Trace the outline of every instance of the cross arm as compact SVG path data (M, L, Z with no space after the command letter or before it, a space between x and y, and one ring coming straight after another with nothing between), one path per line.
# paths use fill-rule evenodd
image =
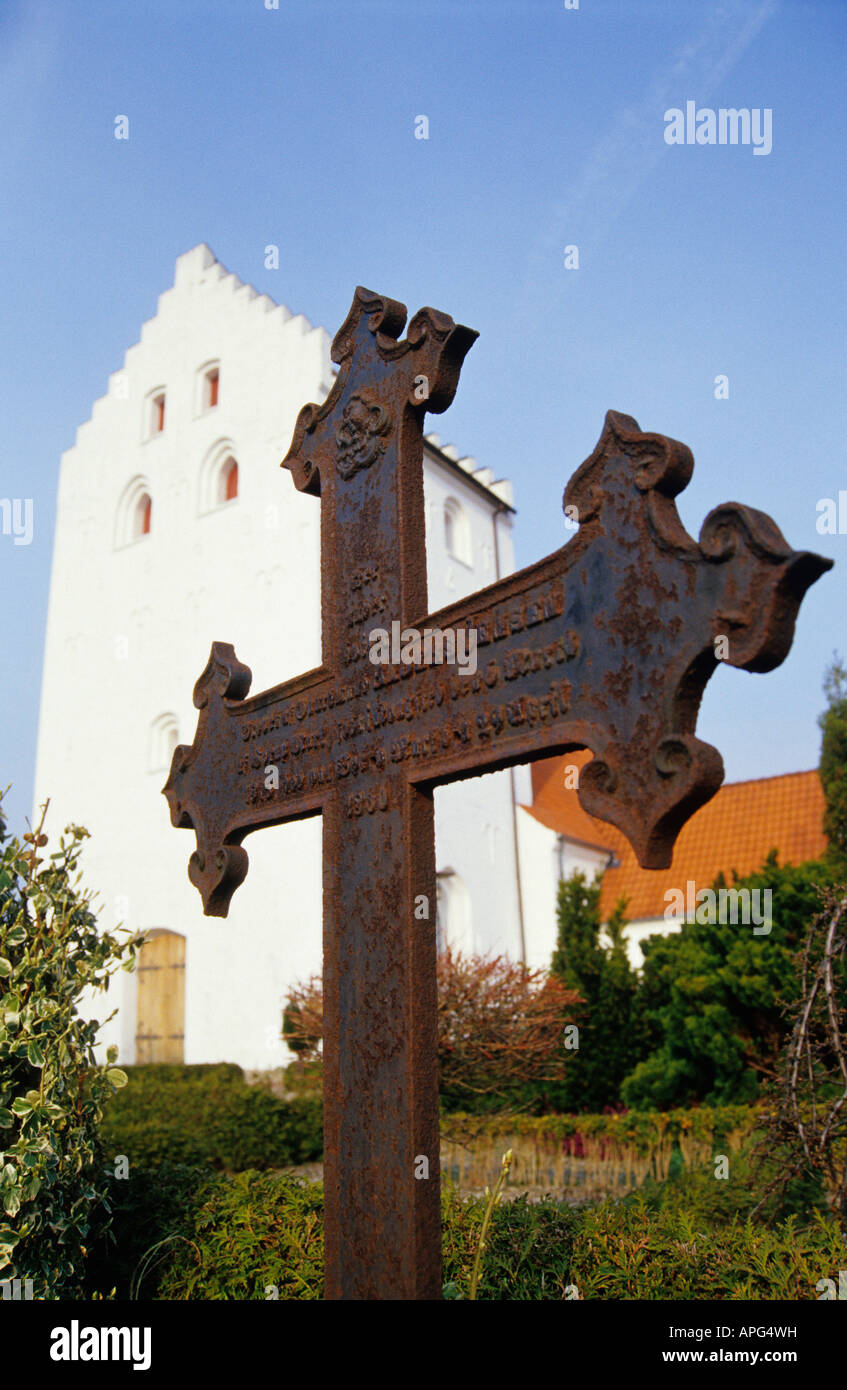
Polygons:
M193 702L199 713L194 743L176 747L164 792L169 805L172 825L195 830L197 847L189 859L189 878L201 894L206 915L226 916L232 895L247 874L248 856L241 843L251 830L320 813L326 791L318 773L326 734L312 729L314 709L325 708L331 697L328 674L320 668L247 699L252 676L249 668L238 660L231 644L214 642L207 665L194 687ZM273 768L275 776L266 776L265 768Z
M768 515L732 502L711 511L696 543L683 528L673 499L689 481L694 461L685 444L640 430L633 418L609 411L599 443L566 488L564 505L577 508L579 531L565 546L545 559L417 622L417 630L464 631L475 636L478 668L474 675L419 666L408 689L431 712L402 744L412 780L432 784L578 748L588 748L596 755L580 774L579 798L586 812L618 826L629 839L643 867L667 867L681 824L714 794L724 778L720 752L694 735L702 693L719 660L748 671L766 671L781 663L790 648L799 605L806 590L833 562L811 553L793 551Z

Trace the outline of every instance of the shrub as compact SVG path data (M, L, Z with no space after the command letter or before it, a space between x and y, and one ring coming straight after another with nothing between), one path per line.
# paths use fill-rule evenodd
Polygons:
M735 880L735 887L772 892L773 920L771 933L755 936L750 927L701 920L687 921L673 935L648 937L642 944L645 960L635 1011L655 1041L654 1050L631 1071L622 1084L621 1097L625 1105L639 1110L698 1104L720 1105L757 1100L761 1077L773 1076L787 1031L782 1006L795 1000L800 982L793 955L805 939L809 922L819 909L818 887L832 879L826 864L809 862L796 867L778 865L772 852L759 872ZM726 886L720 875L714 888ZM708 919L706 906L697 915Z
M566 1066L560 1044L568 1015L579 1003L579 996L544 970L531 970L502 956L491 959L447 951L440 953L437 966L439 1094L443 1110L465 1109L470 1101L479 1109L496 1108L515 1103L520 1092L528 1085L563 1080Z
M711 1231L701 1216L673 1205L654 1211L641 1195L618 1203L609 1201L583 1212L570 1273L582 1299L699 1300L816 1299L816 1282L843 1264L843 1246L837 1228L819 1215L805 1228L793 1217L772 1229L737 1218Z
M847 1234L847 1113L844 1108L847 1067L847 884L822 893L823 908L810 926L804 948L795 961L801 989L793 1009L792 1028L775 1080L758 1152L765 1167L777 1151L781 1160L765 1187L766 1195L782 1191L789 1183L814 1184L826 1190L827 1198Z
M321 1050L323 1031L322 975L314 975L302 984L296 984L290 989L282 1020L282 1038L290 1050L306 1061L318 1058Z
M179 1084L244 1083L244 1070L235 1063L191 1064L151 1063L125 1069L128 1076L133 1075L138 1083L155 1093L160 1087Z
M159 1299L321 1299L323 1292L323 1199L322 1186L285 1175L248 1171L231 1176L200 1166L165 1163L153 1169L135 1169L126 1182L114 1181L111 1199L113 1213L112 1240L100 1242L89 1263L90 1293L108 1293L114 1287L116 1298Z
M826 1194L821 1184L811 1181L784 1182L779 1193L762 1200L762 1175L781 1167L782 1158L779 1153L772 1155L770 1163L764 1166L756 1155L754 1129L746 1138L742 1149L730 1155L727 1146L721 1142L720 1147L729 1159L729 1176L725 1179L715 1179L714 1157L682 1168L672 1181L655 1182L648 1178L638 1193L649 1209L689 1213L714 1230L736 1219L758 1218L761 1224L773 1225L793 1215L805 1227L815 1222L815 1211L826 1211Z
M203 1167L165 1163L152 1170L137 1169L125 1183L115 1182L112 1196L114 1241L101 1243L89 1265L91 1292L115 1291L118 1298L157 1299L266 1299L275 1285L278 1298L322 1298L323 1265L322 1186L287 1176L250 1171L229 1176Z
M767 1227L748 1215L756 1194L733 1159L733 1178L718 1182L707 1169L659 1184L649 1184L636 1196L575 1210L548 1197L534 1204L523 1198L494 1207L477 1297L485 1300L562 1301L574 1285L581 1299L768 1299L815 1300L818 1282L843 1267L843 1245L836 1224L813 1211L807 1221L794 1216ZM166 1164L112 1185L113 1248L97 1248L90 1263L90 1291L149 1299L320 1299L323 1295L322 1186L285 1175L245 1172L235 1176ZM451 1297L467 1297L485 1206L484 1198L462 1198L448 1185L442 1195L443 1278Z
M263 1089L246 1085L240 1068L226 1064L201 1067L142 1066L127 1068L128 1084L106 1107L100 1135L110 1156L125 1154L131 1165L147 1166L167 1162L236 1170L278 1168L319 1158L322 1152L322 1103L318 1096L301 1096L285 1102Z
M160 1281L158 1297L172 1299L202 1298L207 1299L320 1299L323 1295L323 1193L321 1185L286 1176L243 1172L231 1178L212 1180L206 1185L194 1207L192 1227L193 1246L184 1240L174 1244L172 1255Z
M547 1082L562 1082L568 1062L560 1046L565 1023L579 1003L579 995L543 970L531 970L502 956L493 958L465 955L447 950L439 955L437 966L438 1006L438 1058L440 1099L444 1110L474 1108L480 1111L527 1104ZM317 1060L322 1039L322 985L319 975L291 989L283 1015L283 1036L305 1064Z
M146 1299L154 1297L163 1271L172 1257L174 1243L188 1240L193 1229L193 1212L202 1199L209 1184L220 1176L209 1168L167 1162L153 1168L132 1168L124 1181L108 1174L108 1202L112 1218L108 1229L98 1232L89 1252L86 1274L87 1292L108 1296L114 1289L114 1297L123 1300L135 1297Z
M57 849L46 861L36 853L48 842L42 824L21 842L7 835L0 807L0 1144L0 1279L32 1279L37 1297L66 1298L77 1296L92 1222L108 1225L108 1205L97 1128L105 1101L127 1078L117 1067L95 1065L93 1046L101 1024L81 1019L76 1009L83 992L104 990L118 965L131 969L139 937L121 942L115 934L99 932L89 896L79 887L78 862L86 830L69 826ZM109 1065L116 1059L117 1048L108 1049Z
M551 1199L531 1204L525 1196L501 1204L494 1208L482 1262L482 1273L476 1294L477 1300L562 1301L566 1295L574 1246L579 1226L579 1217L572 1209ZM445 1285L453 1297L467 1296L485 1208L485 1198L461 1198L448 1186L442 1196L443 1222L442 1230L443 1274Z

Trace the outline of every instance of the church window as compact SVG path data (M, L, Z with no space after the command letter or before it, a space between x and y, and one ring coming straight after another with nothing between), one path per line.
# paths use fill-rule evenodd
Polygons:
M199 477L199 514L203 515L215 512L239 498L241 480L236 448L232 440L224 438L216 441L208 451L201 465Z
M194 381L194 407L195 415L199 417L216 408L220 400L220 363L216 360L208 360L196 369Z
M178 724L175 714L166 713L157 717L151 725L149 741L148 768L149 772L159 772L170 769L173 753L178 743Z
M446 549L450 556L469 566L472 564L470 529L466 513L457 499L449 496L444 505L444 524Z
M150 534L152 527L152 497L149 481L141 476L135 476L126 485L118 503L115 534L115 544L118 548L127 546Z
M153 388L147 395L144 402L143 433L143 438L150 441L163 433L165 424L166 393L164 387Z

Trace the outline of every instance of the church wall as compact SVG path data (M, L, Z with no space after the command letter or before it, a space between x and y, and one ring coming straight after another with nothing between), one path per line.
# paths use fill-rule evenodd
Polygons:
M559 880L580 870L591 883L595 873L604 869L608 859L605 852L564 840L554 831L543 825L521 808L518 813L520 854L527 946L527 963L534 968L548 966L556 941L556 894ZM669 935L679 930L677 923L658 918L627 921L623 934L629 960L634 969L640 969L645 961L641 944L650 934ZM525 805L531 801L531 789L528 782L519 789L518 800Z
M521 954L516 858L512 819L512 796L509 770L436 788L435 797L437 869L454 871L466 886L471 897L470 926L450 943L456 947L482 954L507 952L516 958ZM455 473L430 455L425 477L429 601L430 611L443 607L462 595L485 587L514 569L514 548L510 514L492 515L492 502L469 488L463 493ZM467 562L448 551L444 521L445 505L452 499L460 502L467 517L470 541Z
M678 923L666 921L663 917L653 919L642 919L627 923L624 932L624 938L630 963L635 969L640 969L644 963L644 955L640 944L651 935L667 936L676 932L680 929Z
M580 870L591 883L597 870L602 870L607 860L606 853L570 842L562 842L561 837L543 825L522 808L518 814L521 873L524 903L524 915L527 944L527 963L533 968L548 968L557 938L556 906L559 881Z

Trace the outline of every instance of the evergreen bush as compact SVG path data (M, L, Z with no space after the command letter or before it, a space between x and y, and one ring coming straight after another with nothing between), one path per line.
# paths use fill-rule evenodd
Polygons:
M302 1095L285 1102L262 1088L246 1084L241 1068L227 1064L204 1066L147 1065L127 1068L128 1084L106 1107L100 1134L110 1158L126 1155L131 1169L163 1163L197 1165L230 1170L278 1168L319 1159L323 1150L322 1103L317 1095Z
M124 1072L112 1066L118 1049L109 1048L107 1066L96 1065L93 1048L101 1023L81 1018L77 1008L84 996L104 990L117 967L132 968L139 939L99 931L89 895L81 888L78 864L86 830L70 825L55 852L45 859L37 853L47 844L43 814L38 829L19 839L8 836L0 805L0 1280L32 1280L34 1297L54 1299L79 1296L88 1239L95 1221L108 1226L107 1186L97 1128L105 1102L127 1080Z

